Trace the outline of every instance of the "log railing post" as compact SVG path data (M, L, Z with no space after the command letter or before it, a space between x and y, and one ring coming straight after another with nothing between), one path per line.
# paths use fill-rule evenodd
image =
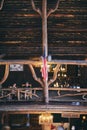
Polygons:
M48 43L47 30L47 0L43 0L42 3L42 43L43 47L42 50L43 48L43 52L44 54L44 49L45 47L46 58L48 55Z
M47 58L48 55L48 37L47 37L47 0L42 0L42 46L43 48L42 49L43 49L43 55L44 55L44 51L45 51L45 56ZM48 81L47 80L43 80L44 83L44 100L45 100L45 102L47 104L49 103ZM47 70L46 70L47 71ZM47 72L48 73L48 72Z

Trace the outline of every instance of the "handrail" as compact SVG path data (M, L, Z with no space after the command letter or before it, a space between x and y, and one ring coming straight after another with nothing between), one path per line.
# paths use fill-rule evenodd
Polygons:
M42 63L42 61L38 60L40 61L26 60L0 60L0 65L2 65L9 64L7 65L14 64L25 64L23 65L28 64L37 65L41 65ZM65 64L78 65L87 65L87 60L53 60L47 63L50 64Z
M10 88L4 88L0 89L1 94L0 95L0 99L2 99L8 97L8 100L12 99L13 101L12 96L14 93L13 93L14 91L18 101L21 101L21 95L24 95L24 100L26 100L30 98L31 100L33 97L33 96L37 98L37 99L41 99L41 96L40 98L37 92L38 91L43 91L43 88L39 87L35 87L37 88L18 88L14 89ZM50 100L58 100L58 98L67 96L71 97L72 96L81 96L82 97L82 101L83 100L87 99L86 97L87 95L87 88L63 88L53 87L49 87L48 90L51 91L56 91L56 95L52 97L49 97ZM68 92L64 94L60 92L66 92L64 91ZM6 92L6 94L3 93ZM76 93L73 93L74 92ZM68 99L67 100L68 102Z
M54 90L69 91L87 91L87 88L65 88L53 87L49 87L48 89L53 91ZM40 87L36 87L34 88L27 88L27 90L31 90L29 89L36 90L42 90L44 89ZM0 89L0 90L4 90L11 91L13 89L11 88L4 88ZM26 90L26 88L17 88L14 90Z

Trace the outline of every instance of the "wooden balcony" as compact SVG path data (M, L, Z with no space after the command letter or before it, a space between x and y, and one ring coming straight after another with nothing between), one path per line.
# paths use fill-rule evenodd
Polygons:
M73 113L77 113L82 114L87 113L87 89L77 88L56 88L50 87L49 90L49 104L45 104L43 101L43 95L42 97L43 91L43 89L41 88L28 88L27 90L24 88L19 88L15 89L16 93L16 98L13 98L12 100L12 89L2 89L0 95L0 112L5 112L3 111L10 113L28 113L37 113L48 112L48 111L52 113L63 113L68 112L68 113L72 112Z

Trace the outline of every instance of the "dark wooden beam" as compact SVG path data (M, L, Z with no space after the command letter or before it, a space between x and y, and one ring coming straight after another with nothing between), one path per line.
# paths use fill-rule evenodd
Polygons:
M26 60L0 60L0 65L4 65L9 64L7 65L14 64L22 64L26 65L28 64L37 65L35 66L40 65L42 64L42 63L41 59L40 61ZM69 65L67 64L74 65L87 65L87 60L53 60L47 63L50 64L66 64Z
M44 112L55 113L63 113L65 112L72 113L70 112L74 113L83 114L87 114L87 106L79 106L81 107L76 106L64 105L1 105L0 108L0 112L6 112L10 114L27 114L28 113L33 114L46 113Z

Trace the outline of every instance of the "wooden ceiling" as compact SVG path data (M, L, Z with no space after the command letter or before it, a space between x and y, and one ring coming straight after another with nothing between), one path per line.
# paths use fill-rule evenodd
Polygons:
M42 20L39 14L32 9L31 0L8 0L4 1L3 7L0 11L0 58L5 60L10 59L36 59L41 57L42 55ZM60 0L59 6L57 10L48 17L48 54L50 54L51 55L53 59L71 59L86 60L87 58L87 9L86 0L66 0ZM52 8L53 10L57 1L58 0L47 0L47 9L48 11ZM34 0L35 2L36 7L41 9L42 7L42 0ZM0 0L1 4L2 0Z

